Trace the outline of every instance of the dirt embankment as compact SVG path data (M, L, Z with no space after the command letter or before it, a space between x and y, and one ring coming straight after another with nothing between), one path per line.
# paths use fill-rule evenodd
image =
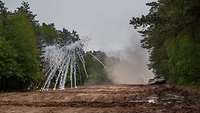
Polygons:
M63 91L48 91L42 92L38 91L34 92L14 93L0 93L0 113L200 113L200 94L195 92L173 87L166 85L157 86L139 85L108 85L106 86L99 86L81 87L77 89L67 89Z

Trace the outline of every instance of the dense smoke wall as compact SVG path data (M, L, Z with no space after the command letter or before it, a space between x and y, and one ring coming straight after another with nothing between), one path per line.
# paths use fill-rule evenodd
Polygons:
M143 48L142 48L138 46L133 48L128 48L122 51L117 51L119 52L111 54L113 55L113 56L107 59L108 70L109 76L113 83L118 84L147 84L149 79L154 77L151 71L150 70L149 71L147 66L148 62L148 55Z

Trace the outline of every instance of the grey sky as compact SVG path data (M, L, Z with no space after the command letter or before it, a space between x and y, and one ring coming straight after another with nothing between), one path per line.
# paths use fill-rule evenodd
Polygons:
M148 70L146 65L147 63L148 55L143 51L145 50L139 47L141 36L133 28L129 23L129 20L134 16L140 16L148 12L148 7L145 6L145 3L152 0L25 0L30 3L31 9L37 15L37 19L41 22L50 23L54 23L57 28L61 29L64 27L70 30L75 30L82 36L84 36L80 38L88 37L90 39L86 47L90 50L100 50L104 51L110 55L120 58L120 61L115 63L109 71L109 75L115 83L126 84L139 84L147 83L148 79L153 76L152 72ZM10 10L14 10L16 7L20 6L21 0L4 0L7 6Z
M139 16L146 13L148 10L145 3L151 0L24 0L30 2L31 10L37 15L37 19L41 22L50 23L55 23L55 25L58 29L62 29L64 27L70 30L76 30L82 36L87 36L90 40L87 45L89 49L100 50L106 51L106 52L122 50L135 44L139 41L139 34L137 34L129 24L129 20L134 16ZM5 4L10 10L14 10L16 7L20 6L21 0L4 0Z

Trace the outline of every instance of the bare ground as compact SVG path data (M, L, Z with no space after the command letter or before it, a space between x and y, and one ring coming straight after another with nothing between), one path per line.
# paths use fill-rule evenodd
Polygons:
M46 91L42 92L38 91L32 92L24 92L4 93L0 93L0 113L200 113L200 93L196 92L182 88L173 87L168 85L159 85L161 86L153 85L155 86L147 85L106 85L104 86L95 86L81 87L77 89L66 89L63 91Z

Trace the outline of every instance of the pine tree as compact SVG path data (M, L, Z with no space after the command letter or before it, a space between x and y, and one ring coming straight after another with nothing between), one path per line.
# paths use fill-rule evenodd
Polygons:
M145 38L141 42L143 47L149 50L150 54L150 58L151 64L150 62L149 66L151 70L152 68L157 76L165 76L168 81L172 83L183 84L198 84L200 80L200 62L199 58L200 56L199 52L200 48L199 31L200 20L198 19L200 16L199 10L200 6L200 0L160 0L157 2L146 3L151 7L149 13L144 16L144 15L140 18L136 17L132 18L130 22L134 27L136 29L140 27L144 28L138 32Z

